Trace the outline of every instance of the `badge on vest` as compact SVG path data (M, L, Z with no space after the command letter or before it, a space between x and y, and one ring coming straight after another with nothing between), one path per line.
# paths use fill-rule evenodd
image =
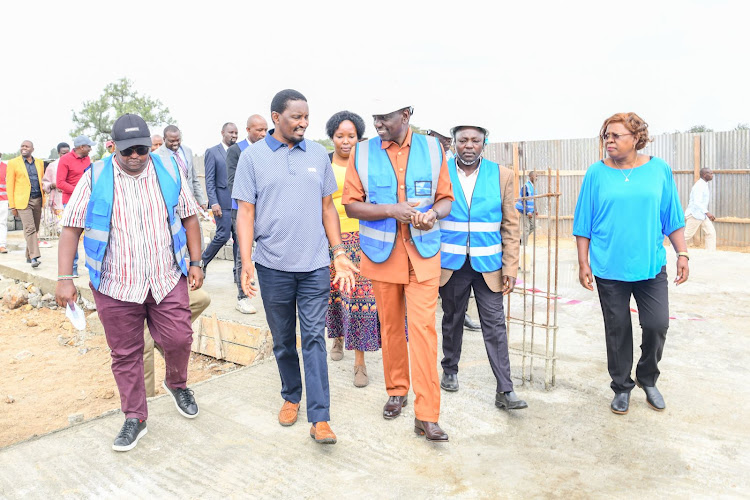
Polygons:
M431 196L432 192L432 181L415 181L415 197L427 197Z

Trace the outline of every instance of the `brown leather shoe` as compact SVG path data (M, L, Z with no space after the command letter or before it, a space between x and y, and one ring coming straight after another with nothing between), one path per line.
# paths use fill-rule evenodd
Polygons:
M283 426L290 426L294 424L297 420L298 412L300 403L295 404L288 401L285 401L279 413L278 419L280 424Z
M336 436L331 429L328 422L318 422L312 424L310 431L310 435L317 443L324 444L335 444L337 440Z
M422 421L415 418L415 425L414 430L417 435L424 435L428 441L439 442L446 442L449 440L448 436L439 426L437 422L433 423L433 422Z
M407 396L390 396L387 402L384 407L383 412L383 417L386 419L393 419L399 416L403 407L407 405Z

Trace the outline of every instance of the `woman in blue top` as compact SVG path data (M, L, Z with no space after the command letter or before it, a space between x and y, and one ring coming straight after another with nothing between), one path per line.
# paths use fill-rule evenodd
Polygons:
M630 392L636 383L644 389L648 403L653 409L661 411L665 406L663 398L655 386L660 372L657 365L661 358L669 322L668 296L664 236L668 236L678 256L675 282L679 285L689 279L688 257L684 235L684 217L671 169L663 160L638 153L649 141L647 125L636 113L617 113L605 121L600 132L600 141L606 147L608 158L591 165L586 172L575 210L573 232L577 241L580 284L593 292L593 280L595 276L604 320L609 373L612 379L611 388L616 393L610 408L616 414L628 413ZM633 344L630 305L631 295L636 299L642 331L641 356L636 369L636 380L631 379Z

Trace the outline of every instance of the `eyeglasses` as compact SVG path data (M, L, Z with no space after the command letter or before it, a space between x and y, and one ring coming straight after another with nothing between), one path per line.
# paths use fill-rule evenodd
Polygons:
M125 157L132 156L134 150L140 157L149 153L151 148L149 146L139 145L140 146L135 146L124 149L120 151L121 155Z
M615 141L617 141L622 137L630 135L634 135L631 133L620 134L614 133L606 133L601 136L604 141L608 141L611 136Z

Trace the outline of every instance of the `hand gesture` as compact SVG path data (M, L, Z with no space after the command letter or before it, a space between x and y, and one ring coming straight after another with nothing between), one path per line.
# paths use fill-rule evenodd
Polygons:
M405 201L392 205L391 212L391 217L395 218L399 222L403 223L408 224L412 222L412 217L419 212L413 207L418 206L419 202L407 202Z
M359 273L359 269L353 264L345 254L341 254L333 260L335 270L336 272L333 281L333 285L338 284L340 288L344 290L347 293L354 289L356 280L354 273Z
M411 222L414 227L421 230L426 231L432 229L437 218L437 213L433 210L429 210L426 212L421 212L417 211L411 218Z

